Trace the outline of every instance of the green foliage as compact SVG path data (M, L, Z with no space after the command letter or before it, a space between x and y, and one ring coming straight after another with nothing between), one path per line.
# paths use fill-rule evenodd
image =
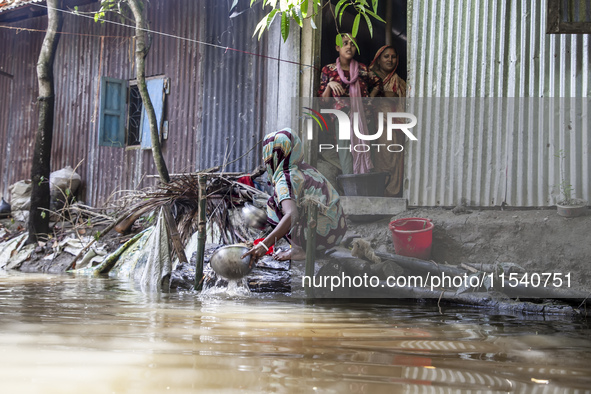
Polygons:
M308 19L312 28L317 29L312 19L322 10L323 4L322 0L262 0L263 9L270 7L271 9L259 22L255 28L253 36L258 34L259 41L264 31L269 29L271 24L277 15L281 14L281 34L284 41L286 41L289 35L290 21L294 21L298 26L303 27L304 21ZM377 15L378 5L378 0L371 0L371 7L367 0L340 0L336 5L334 14L335 22L338 22L337 26L342 25L342 18L345 11L348 7L352 7L356 14L353 24L351 35L354 39L357 35L362 17L367 25L371 36L373 35L371 17L385 24L385 21ZM342 46L342 38L337 34L336 44ZM250 6L252 7L257 0L251 0ZM234 6L238 1L234 0Z
M129 14L129 10L127 6L128 0L100 0L101 8L97 11L92 13L95 22L100 22L101 24L105 22L105 18L108 13L114 13L120 16L121 22L128 20L127 15ZM78 7L74 7L74 12L78 14Z

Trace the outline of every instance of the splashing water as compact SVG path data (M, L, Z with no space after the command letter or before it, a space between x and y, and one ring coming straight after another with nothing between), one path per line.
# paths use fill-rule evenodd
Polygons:
M205 284L203 289L201 295L205 297L217 296L238 297L250 297L250 291L246 277L235 280L230 280L217 275L215 282L211 285Z

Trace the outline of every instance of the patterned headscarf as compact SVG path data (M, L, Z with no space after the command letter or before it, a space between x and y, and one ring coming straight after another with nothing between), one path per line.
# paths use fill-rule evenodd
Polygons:
M399 62L398 53L395 47L391 45L383 45L377 52L374 58L370 64L369 68L375 73L377 68L379 67L378 60L382 53L387 49L392 49L395 53L397 57L396 65L395 65L393 70L383 79L383 83L385 86L392 77L393 77L396 72Z
M265 136L263 144L263 159L266 166L269 179L280 195L284 195L288 194L290 198L295 199L292 181L294 174L299 170L298 166L303 162L303 147L300 138L288 128L273 132Z

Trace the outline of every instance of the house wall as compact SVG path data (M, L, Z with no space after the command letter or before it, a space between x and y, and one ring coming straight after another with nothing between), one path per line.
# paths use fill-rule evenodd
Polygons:
M410 206L453 206L462 201L472 206L497 206L505 203L511 206L540 207L553 205L560 197L558 185L561 181L560 159L555 156L561 151L566 154L565 173L577 197L591 200L590 124L588 115L591 86L589 35L546 35L546 1L500 1L490 0L439 2L424 0L409 0L408 16L409 30L409 96L416 98L447 98L435 106L433 101L423 106L424 111L421 115L422 131L418 143L408 143L405 167L405 194ZM446 99L460 97L485 98L517 98L503 103L512 107L513 114L493 110L458 111L457 101ZM547 112L555 103L565 104L550 98L577 98L579 107L566 116ZM520 98L533 98L526 102Z
M264 134L264 114L267 89L275 89L273 85L266 82L266 59L252 54L267 54L266 38L259 41L251 36L256 25L263 15L260 6L253 9L243 9L244 13L228 19L229 1L208 0L202 4L202 13L207 15L204 21L204 41L225 47L237 49L243 52L214 47L203 47L202 71L203 125L199 141L200 151L199 165L203 169L232 162L225 171L250 171L260 164L261 152L260 146L255 147ZM249 151L247 155L240 158Z
M265 134L265 96L278 88L267 83L264 57L207 46L196 41L201 41L263 55L268 51L266 41L251 39L252 31L261 16L259 6L229 20L228 11L233 1L152 0L149 5L148 17L151 30L166 34L152 34L153 43L146 61L146 76L163 75L171 79L170 93L166 98L164 119L169 121L168 139L161 143L169 173L190 172L222 164L225 151L230 161L238 158ZM83 181L83 189L80 198L91 205L99 206L115 191L140 188L155 182L150 176L157 173L153 164L151 151L98 146L98 113L101 76L130 80L135 78L134 29L107 23L101 24L80 16L64 14L64 23L55 63L56 109L52 158L53 171L68 165L76 168ZM8 185L30 177L31 160L38 115L36 106L37 82L35 68L44 33L0 29L0 53L11 53L0 58L0 70L14 74L13 80L0 76L0 145L5 153L0 160L0 190L5 196ZM250 171L260 160L260 149L256 149L227 169ZM45 30L46 18L40 17L14 23L10 26ZM94 6L81 7L81 11L94 10Z
M41 34L24 31L0 29L0 43L1 47L0 68L5 72L11 74L13 78L0 77L0 144L3 153L0 157L0 190L4 196L8 196L8 186L21 179L30 178L31 160L33 153L33 137L37 127L37 109L36 100L38 92L36 70L37 59L43 38ZM32 29L44 29L40 21L35 20L27 26ZM35 52L36 56L32 58L30 52Z

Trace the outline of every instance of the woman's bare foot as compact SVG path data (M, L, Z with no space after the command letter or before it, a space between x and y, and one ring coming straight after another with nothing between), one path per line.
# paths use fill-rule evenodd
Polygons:
M305 252L301 247L297 246L292 246L292 248L275 253L274 258L279 261L296 260L305 260L306 256Z

